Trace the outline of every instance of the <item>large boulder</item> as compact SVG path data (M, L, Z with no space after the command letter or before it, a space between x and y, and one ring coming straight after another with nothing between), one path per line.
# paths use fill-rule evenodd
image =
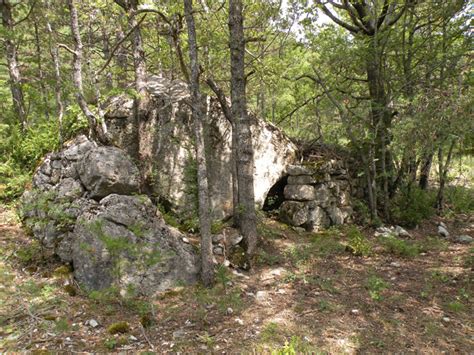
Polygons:
M174 228L167 226L147 195L138 195L140 178L139 171L125 151L112 147L98 147L83 135L68 143L63 151L48 155L37 170L33 179L33 189L24 193L20 206L20 213L25 225L41 244L44 251L57 255L63 261L72 264L75 277L81 285L90 290L114 287L124 292L132 289L141 294L149 294L169 288L181 283L194 283L198 280L199 266L197 253L190 245L183 242L184 235Z
M196 170L193 126L189 104L189 93L186 85L179 81L170 81L161 77L151 77L148 81L148 91L152 94L147 116L138 120L132 110L118 110L120 106L131 107L133 99L122 96L112 101L110 106L106 110L105 121L113 143L127 152L140 162L140 166L148 191L157 196L182 217L194 215L197 202L196 185ZM232 212L232 176L231 151L232 127L223 115L217 100L209 98L207 102L207 118L205 122L205 139L208 147L207 156L211 208L213 219L228 217ZM297 148L277 127L251 115L255 168L254 183L256 204L261 207L271 187L286 174L287 166L295 161ZM139 142L134 146L131 141Z
M129 194L138 192L140 187L140 174L138 169L127 154L123 151L114 147L99 147L86 153L81 161L79 168L79 176L82 183L89 192L89 196L93 198L101 198L113 193L122 194Z
M183 243L183 235L177 230L166 225L157 213L156 209L148 198L143 196L126 196L113 194L106 197L100 201L99 211L84 211L74 229L75 236L72 246L73 263L76 277L79 283L89 289L102 289L114 286L119 288L122 293L132 289L140 294L148 294L174 287L180 283L193 283L198 280L199 270L198 256L193 247L188 244Z

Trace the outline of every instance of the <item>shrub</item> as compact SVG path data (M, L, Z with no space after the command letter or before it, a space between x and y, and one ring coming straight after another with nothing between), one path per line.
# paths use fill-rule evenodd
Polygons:
M398 256L405 257L412 257L417 256L420 252L420 248L417 244L408 242L404 240L391 236L389 237L381 237L382 244L387 252Z
M360 256L369 256L372 252L372 246L366 238L359 230L356 226L350 226L347 232L347 236L349 240L347 246L350 251L355 255Z
M416 187L412 187L409 189L402 190L399 195L395 197L392 213L398 224L409 227L414 227L422 221L434 215L435 211L434 205L435 199L435 195L433 191L428 191L422 190Z
M382 278L373 275L368 278L366 285L366 289L367 289L372 300L378 301L382 300L382 297L381 292L389 287L389 284L385 282Z
M457 186L451 186L446 189L445 194L445 198L446 206L449 211L453 213L470 213L474 211L474 189Z

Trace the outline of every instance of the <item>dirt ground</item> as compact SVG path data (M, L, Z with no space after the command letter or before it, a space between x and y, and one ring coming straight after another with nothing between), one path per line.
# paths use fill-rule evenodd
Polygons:
M348 237L348 228L334 229L318 234L299 232L266 218L261 222L260 233L263 241L253 273L223 268L218 269L216 286L211 291L198 286L177 288L149 299L121 299L112 293L85 293L74 284L68 269L52 258L42 259L40 248L27 237L20 227L14 213L6 207L0 208L0 351L56 351L89 352L122 351L168 353L272 353L279 354L314 353L472 353L474 349L472 282L474 262L473 245L462 245L436 237L436 220L427 221L417 229L410 231L412 238L390 246L373 236L373 230L365 229L355 248L367 256L354 256L354 241ZM452 235L464 234L474 236L474 216L459 215L445 221Z

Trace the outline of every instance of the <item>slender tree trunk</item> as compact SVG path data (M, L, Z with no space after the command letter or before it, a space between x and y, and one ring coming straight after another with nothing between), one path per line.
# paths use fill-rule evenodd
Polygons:
M2 17L2 23L7 35L4 41L7 62L10 80L10 88L12 96L14 110L20 122L23 131L25 131L28 125L27 114L22 86L22 79L19 67L16 46L12 38L14 31L14 23L12 15L12 6L8 0L0 0L0 9Z
M239 197L239 213L240 229L245 241L247 250L247 255L250 266L252 257L256 251L257 243L257 226L255 206L254 189L254 162L250 119L247 112L246 93L246 85L244 56L245 52L245 43L242 11L243 7L242 0L229 0L229 21L230 41L231 63L231 90L232 114L235 124L235 129L238 140L237 149L237 173Z
M441 144L438 150L438 165L439 185L436 202L436 207L439 213L443 212L444 206L444 194L446 183L448 171L451 164L452 156L453 151L456 143L456 139L452 139L449 147L447 156L445 162L444 159L443 148Z
M55 90L55 97L57 109L58 119L58 136L59 144L61 147L64 141L63 132L63 127L64 105L62 100L61 89L61 78L60 69L59 54L59 50L56 43L52 44L51 41L54 35L53 29L49 21L46 26L48 31L50 40L49 47L50 53L53 63L54 70Z
M429 177L431 169L434 153L435 152L431 151L430 152L423 155L421 164L419 182L419 187L424 190L428 189L429 183Z
M222 110L226 118L231 125L232 130L231 145L231 172L232 176L233 216L233 226L237 228L239 227L239 197L238 190L237 167L237 150L238 140L237 131L235 127L235 123L230 107L228 106L227 99L224 93L212 79L208 78L206 81L208 85L211 89L216 95L220 104Z
M45 80L43 68L42 63L41 48L40 37L39 35L37 19L35 19L34 22L35 44L37 64L38 68L38 75L40 90L44 108L45 115L49 119L48 93L45 84Z
M128 65L127 56L126 50L124 46L120 46L117 52L116 63L118 68L118 72L116 77L117 83L120 88L125 88L127 84L127 69ZM116 32L117 42L123 41L125 36L121 26L119 26Z
M106 144L107 140L107 128L101 115L100 106L98 110L99 115L98 119L89 107L84 96L82 70L83 46L80 33L78 15L74 0L66 0L70 11L70 24L74 42L73 61L73 82L76 89L76 95L79 106L86 117L88 121L90 130L89 131L90 136L94 139L97 138ZM98 120L100 120L101 126L98 126ZM94 80L96 80L95 75L94 73Z
M104 26L102 29L102 36L103 52L104 58L109 58L111 54L110 49L109 36ZM107 90L111 90L113 88L113 84L112 75L111 71L107 69L106 73L105 74L105 86Z
M205 286L209 287L213 284L214 280L212 245L211 223L209 193L208 184L207 167L205 149L203 121L204 121L203 102L200 90L199 79L199 66L196 33L193 11L192 0L184 0L184 7L188 33L189 52L191 73L189 86L190 86L192 105L192 115L194 123L196 159L197 163L198 175L199 216L201 239L201 255L202 279Z

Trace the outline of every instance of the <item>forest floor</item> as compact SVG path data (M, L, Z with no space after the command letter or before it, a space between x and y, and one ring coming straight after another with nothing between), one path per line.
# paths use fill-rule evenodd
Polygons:
M411 231L412 239L388 244L373 236L373 230L363 229L364 238L347 239L349 228L333 229L323 233L299 233L270 219L262 221L260 233L264 240L255 270L251 273L220 269L216 286L210 290L198 286L177 288L148 299L120 300L112 295L90 294L63 284L71 277L66 268L54 260L44 260L37 245L26 236L11 209L0 207L0 351L33 350L88 352L121 351L167 353L231 353L244 352L285 354L300 353L471 353L474 348L472 281L474 262L473 247L440 239L436 235L436 220L425 221L418 229ZM474 215L458 215L444 221L453 235L465 234L474 236ZM354 256L346 245L355 243L367 256ZM119 334L111 335L111 324ZM116 322L128 322L119 326Z

